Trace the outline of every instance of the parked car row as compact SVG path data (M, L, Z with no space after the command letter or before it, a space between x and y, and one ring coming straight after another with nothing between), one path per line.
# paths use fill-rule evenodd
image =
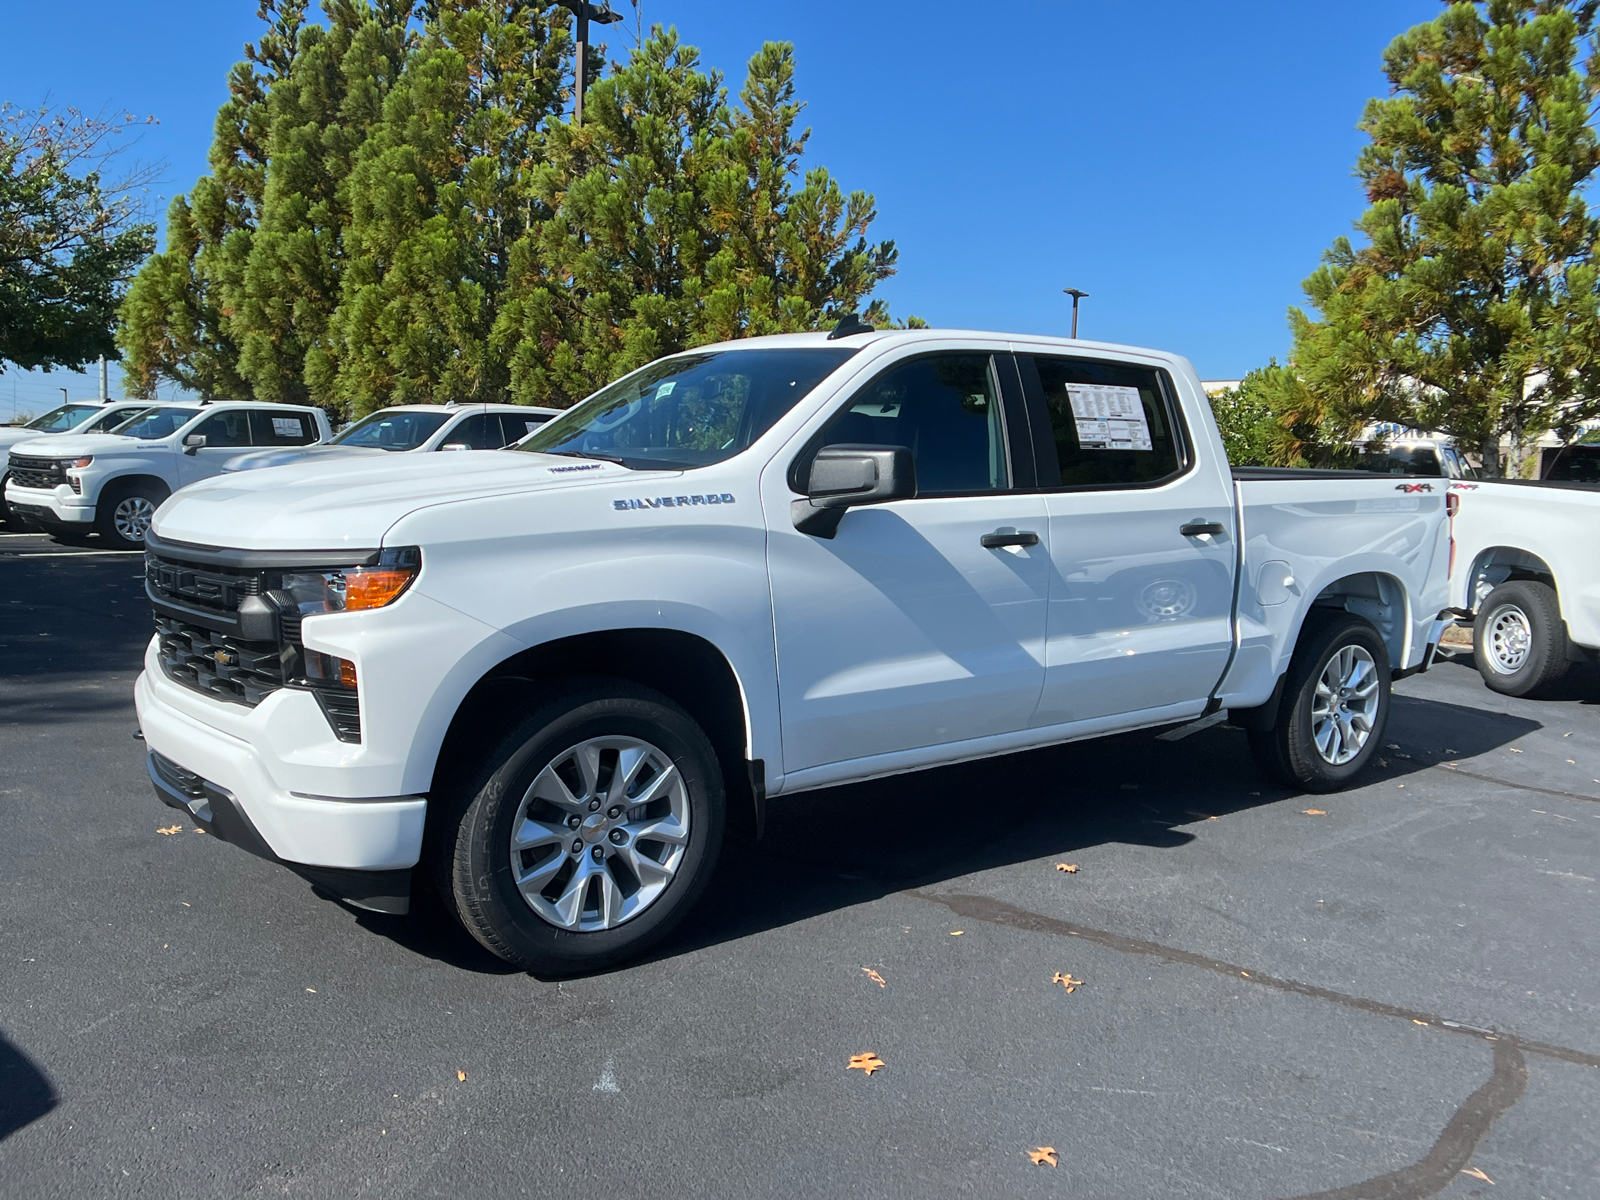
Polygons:
M334 437L322 409L257 403L192 401L179 403L122 402L106 405L67 405L9 434L7 471L0 485L9 518L22 518L69 542L97 531L110 546L131 551L141 548L155 509L176 490L218 474L304 460L329 461L391 452L500 448L529 434L558 410L508 405L401 406L374 413Z

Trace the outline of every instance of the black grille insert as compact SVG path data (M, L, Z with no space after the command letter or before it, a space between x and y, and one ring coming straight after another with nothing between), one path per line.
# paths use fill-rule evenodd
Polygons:
M354 691L319 688L314 693L337 738L343 742L357 743L361 741L361 722L358 695Z
M176 682L217 698L253 707L285 683L283 657L278 646L271 643L245 642L226 634L158 615L159 657L164 673Z
M154 591L173 600L231 614L236 612L243 596L261 594L263 581L259 572L231 570L227 568L200 567L146 553L146 578Z
M12 483L21 488L48 490L66 482L65 471L60 461L55 459L19 455L12 452L9 456L8 472Z

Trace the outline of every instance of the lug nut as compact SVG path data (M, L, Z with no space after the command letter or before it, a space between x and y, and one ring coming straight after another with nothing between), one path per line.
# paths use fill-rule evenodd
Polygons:
M591 855L594 861L598 863L603 860L603 849L597 845L592 848Z
M582 839L575 839L572 845L571 852L574 854L580 854L583 847L583 843Z
M622 806L618 805L613 805L608 811L608 817L614 820L622 814L623 810Z
M609 839L613 844L622 845L626 839L626 835L621 829L613 829L609 835Z
M593 799L589 802L588 807L591 812L596 811L601 807L601 801L598 799Z
M577 830L581 825L581 819L576 815L572 815L567 818L567 824L570 829Z

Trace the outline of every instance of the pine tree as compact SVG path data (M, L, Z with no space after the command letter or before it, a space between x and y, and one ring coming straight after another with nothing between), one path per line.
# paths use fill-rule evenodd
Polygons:
M1356 164L1370 205L1356 226L1368 242L1358 249L1341 237L1303 286L1320 319L1291 310L1295 365L1320 409L1354 420L1379 419L1443 431L1478 449L1489 473L1499 473L1499 441L1509 436L1514 467L1531 436L1600 413L1600 310L1597 306L1596 223L1583 197L1600 160L1600 146L1588 117L1600 91L1593 55L1596 0L1490 0L1453 4L1438 18L1395 39L1383 60L1394 94L1368 103L1359 127L1371 138Z
M522 0L450 0L435 6L420 45L412 52L344 187L351 220L344 239L348 257L332 331L340 348L333 395L357 414L397 402L502 399L509 379L504 353L489 342L506 286L512 245L545 215L525 184L543 157L543 125L561 112L563 70L572 48L561 9Z

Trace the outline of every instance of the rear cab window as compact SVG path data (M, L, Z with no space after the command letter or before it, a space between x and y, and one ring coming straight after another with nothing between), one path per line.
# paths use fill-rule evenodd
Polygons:
M301 446L317 441L317 428L311 413L276 410L251 410L249 414L253 445L264 447Z
M1189 444L1171 379L1164 370L1144 365L1055 355L1022 353L1015 356L1028 408L1036 429L1038 481L1042 489L1153 487L1182 475L1190 466Z

